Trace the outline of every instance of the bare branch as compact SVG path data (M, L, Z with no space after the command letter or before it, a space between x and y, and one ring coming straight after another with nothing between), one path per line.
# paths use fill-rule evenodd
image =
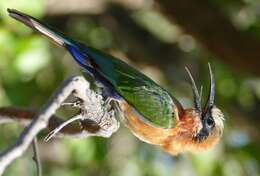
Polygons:
M58 109L71 93L78 98L82 99L84 103L82 111L82 125L79 129L74 127L71 129L69 125L65 127L60 131L64 133L66 132L70 132L65 134L78 137L95 136L109 137L119 128L119 124L114 115L113 110L110 111L103 107L104 103L101 96L89 89L89 83L82 77L78 76L70 79L65 82L61 87L50 99L46 105L32 121L24 130L18 139L17 142L5 151L0 154L0 176L4 172L5 168L14 160L22 155L26 150L38 133L43 129L47 127L54 129L64 122L62 122L57 118L53 116L57 109ZM12 121L19 116L26 121L31 117L36 114L31 111L20 111L16 110L13 114L6 110L8 109L1 109L6 111L4 113L0 114L6 118L2 122ZM100 128L96 128L93 132L93 122L96 122L96 125ZM103 122L107 122L105 126ZM90 120L92 123L88 123Z

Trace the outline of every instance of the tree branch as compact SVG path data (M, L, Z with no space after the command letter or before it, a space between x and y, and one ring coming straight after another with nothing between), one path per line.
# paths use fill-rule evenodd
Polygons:
M0 154L0 175L2 175L6 167L14 160L23 154L36 136L41 130L49 126L51 130L59 126L61 123L57 117L53 116L56 111L69 96L72 92L74 96L83 100L82 109L81 108L82 116L82 124L86 125L79 128L69 128L65 127L63 132L69 132L65 134L68 134L79 137L94 136L110 137L119 127L119 124L114 115L113 110L108 110L104 108L103 109L104 103L101 96L89 89L89 84L83 77L74 77L66 81L56 93L52 96L46 105L32 120L29 124L24 130L16 142L16 143ZM1 108L2 112L0 114L3 118L2 122L9 122L18 119L27 123L28 123L29 119L35 115L35 113L31 111L27 111L23 110L14 109L13 113L11 108ZM93 122L95 122L95 125L99 127L94 130L89 127L94 127L93 126ZM92 121L88 126L86 122ZM104 121L107 125L103 125ZM81 133L74 133L79 131ZM98 121L103 123L98 123ZM88 128L90 129L88 132Z
M1 107L0 110L0 124L11 123L17 123L17 122L24 125L28 125L32 120L38 112L33 110L20 108L14 107ZM77 124L70 124L62 129L60 132L64 135L68 134L69 135L79 134L82 132L81 125ZM48 131L50 131L54 129L65 121L54 115L49 119L48 126ZM88 127L84 127L87 129L88 129Z

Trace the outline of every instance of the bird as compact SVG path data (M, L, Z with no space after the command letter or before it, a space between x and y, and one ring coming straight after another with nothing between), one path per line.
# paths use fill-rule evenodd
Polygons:
M187 67L186 68L191 84L194 102L194 107L190 108L184 108L180 102L170 93L140 71L119 59L112 56L92 47L75 40L63 34L49 25L29 15L14 9L7 9L9 16L19 21L50 39L52 42L68 51L74 60L79 64L83 71L83 75L92 76L95 80L103 85L106 96L117 102L115 106L117 107L119 114L122 118L124 123L137 138L144 142L160 147L170 154L175 155L187 152L195 153L207 150L211 148L219 142L223 133L224 125L224 115L220 109L215 105L215 85L214 78L210 64L208 64L210 81L209 92L206 102L202 109L201 100L201 96L195 83L193 76Z

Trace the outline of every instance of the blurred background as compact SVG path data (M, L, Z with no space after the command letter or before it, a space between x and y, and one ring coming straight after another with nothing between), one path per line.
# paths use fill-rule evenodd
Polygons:
M218 145L211 150L197 154L185 154L175 157L170 156L159 148L143 143L133 136L129 130L122 125L119 131L108 139L93 137L85 139L55 139L47 143L42 140L43 134L39 136L41 157L43 164L43 174L47 176L61 175L66 176L76 175L115 176L188 176L218 175L231 176L260 176L260 117L260 0L217 0L200 2L195 0L167 0L163 1L143 0L36 0L0 0L0 106L17 106L38 109L46 102L48 98L63 81L70 76L81 74L79 67L67 52L57 47L41 36L7 16L6 8L15 8L45 21L66 34L87 44L111 54L134 66L171 92L186 107L192 106L192 97L190 84L184 67L188 66L193 72L198 85L204 85L203 98L207 97L209 81L207 63L210 62L214 70L216 85L216 103L226 116L224 136ZM31 148L25 155L17 160L9 167L4 175L10 176L14 175L27 176L36 174ZM14 142L22 130L21 126L16 124L9 124L0 126L0 147L1 151Z

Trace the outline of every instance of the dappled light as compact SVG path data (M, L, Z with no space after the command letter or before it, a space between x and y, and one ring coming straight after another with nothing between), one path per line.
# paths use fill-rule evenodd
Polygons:
M193 6L196 0L189 0L191 11L184 12L184 4L178 1L140 0L106 0L94 1L70 0L66 2L55 0L38 1L28 0L0 0L0 107L5 106L23 107L31 109L40 109L64 80L74 75L82 75L82 70L72 58L68 52L58 47L39 34L10 18L6 10L7 8L16 9L31 15L46 22L68 36L81 42L110 54L122 60L142 72L171 93L186 108L194 106L189 77L185 69L186 65L191 71L199 89L203 85L202 98L202 107L207 101L208 91L210 86L209 79L208 63L210 63L214 74L215 82L215 103L223 112L225 116L223 136L217 145L206 151L195 153L186 153L176 156L172 156L165 152L162 148L142 142L132 134L130 130L122 124L119 130L109 138L94 137L82 138L54 138L50 141L45 142L46 131L41 132L38 136L40 155L43 167L43 175L50 176L58 175L67 176L77 175L118 176L194 176L207 175L242 176L246 175L255 176L260 176L260 78L260 15L259 10L260 4L258 0L231 1L207 1L203 6L199 3ZM32 158L31 147L27 152L8 167L4 175L9 176L15 175L24 176L36 175L36 171ZM2 151L15 141L23 129L23 125L13 124L1 124L0 131L0 151ZM91 83L91 87L99 92L99 88L89 76L85 78ZM204 10L208 17L202 16Z

